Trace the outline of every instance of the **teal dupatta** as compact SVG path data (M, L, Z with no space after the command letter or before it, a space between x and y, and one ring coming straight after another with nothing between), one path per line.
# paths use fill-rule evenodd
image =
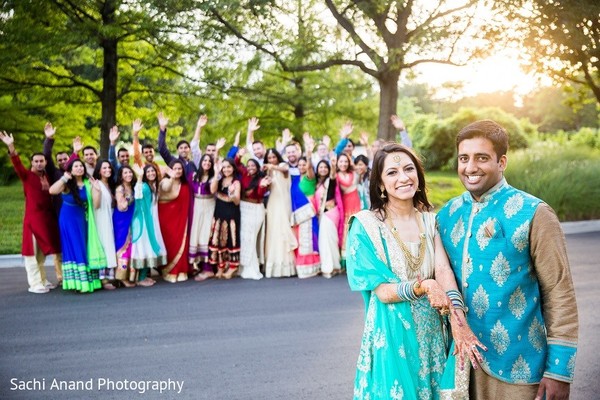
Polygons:
M132 221L132 243L137 242L141 237L144 229L147 231L151 247L155 254L159 255L161 249L156 237L154 229L154 225L151 211L153 194L148 184L144 182L141 185L141 194L136 190L134 214Z
M438 312L432 308L425 297L413 302L382 303L373 291L383 283L398 283L407 280L406 272L397 254L397 244L387 236L388 228L369 211L361 211L351 219L347 250L348 258L347 270L350 289L360 291L364 299L366 309L365 324L357 366L354 388L354 399L413 399L468 398L468 369L457 374L454 356L448 358L449 345L443 324Z
M86 216L87 222L87 251L88 265L89 269L94 270L102 269L107 267L107 261L104 250L99 237L95 222L92 189L91 184L87 178L84 182L87 198Z

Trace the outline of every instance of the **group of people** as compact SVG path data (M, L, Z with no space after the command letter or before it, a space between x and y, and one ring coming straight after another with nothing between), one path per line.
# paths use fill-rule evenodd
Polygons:
M354 399L568 399L574 373L578 333L578 314L564 236L557 217L549 206L533 196L509 185L504 177L507 162L508 134L502 126L489 119L467 125L456 136L458 175L467 191L447 204L435 215L428 199L423 165L411 149L397 143L386 144L375 154L370 180L370 209L356 213L351 219L347 248L347 273L351 289L363 293L366 309L365 324L359 353L354 389Z
M214 278L229 279L237 275L249 279L296 276L306 278L320 275L329 278L343 271L345 256L345 236L351 215L368 207L369 158L364 155L353 158L354 144L349 137L353 130L352 123L346 123L340 131L340 141L332 150L329 136L324 136L319 144L307 133L303 134L304 150L286 128L273 148L267 148L254 134L260 127L258 118L248 120L246 146L240 146L240 131L226 156L219 155L227 140L222 138L200 150L201 131L209 121L206 115L199 116L192 141L178 140L176 156L167 147L168 119L161 112L158 116L158 150L166 166L156 163L154 146L140 143L141 120L132 123L132 143L116 149L121 134L115 125L109 133L110 145L107 159L98 159L98 151L92 146L84 146L79 136L73 140L73 152L58 152L52 157L56 129L48 122L44 128L45 138L43 152L31 156L31 169L27 171L16 152L13 136L4 132L0 137L8 147L13 165L24 185L26 197L22 252L25 259L30 293L45 293L57 286L47 279L43 266L46 255L55 254L55 272L63 289L84 292L121 287L151 286L156 282L152 277L153 268L168 282L180 282L192 277L198 281ZM361 134L361 142L366 143L370 153L376 151L379 141L368 147L367 134Z
M457 135L458 174L467 192L447 203L437 215L431 212L423 165L408 145L377 141L369 147L366 135L360 135L368 155L353 156L352 123L344 124L339 142L332 151L330 138L324 137L318 145L308 133L303 134L304 150L286 129L271 149L253 136L259 128L258 118L249 119L245 146L241 147L239 131L226 157L218 155L225 144L224 137L200 150L200 135L209 118L200 116L192 141L179 140L175 157L166 146L168 119L159 113L158 149L167 166L157 165L151 144L140 145L141 120L133 122L133 161L127 148L114 149L120 134L116 127L110 131L109 160L97 160L97 151L75 139L73 153L56 153L56 167L51 156L55 132L51 124L46 124L44 152L32 154L29 171L22 165L11 135L1 131L0 138L8 147L14 168L23 183L26 199L22 247L30 293L45 293L55 286L47 279L43 265L46 254L55 254L55 271L64 289L91 292L98 289L154 285L150 270L156 268L167 282L240 276L246 278L335 276L346 266L350 288L363 294L366 308L365 325L359 353L354 390L354 399L427 399L450 398L501 399L567 399L574 372L578 330L577 310L564 237L554 210L538 198L510 186L503 175L507 165L508 133L494 121L478 121L462 129ZM392 115L392 125L402 128L400 119Z

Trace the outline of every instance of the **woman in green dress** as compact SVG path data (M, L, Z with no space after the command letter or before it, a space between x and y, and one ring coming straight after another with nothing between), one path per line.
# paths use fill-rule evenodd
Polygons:
M354 390L354 399L415 399L468 398L469 360L475 368L481 359L477 347L484 348L465 322L464 305L435 225L435 214L428 212L431 207L426 195L423 166L411 150L398 144L388 144L375 156L370 185L371 209L359 212L352 218L348 241L348 278L351 289L362 293L366 307L365 324L358 361ZM446 327L448 319L454 341L450 340Z

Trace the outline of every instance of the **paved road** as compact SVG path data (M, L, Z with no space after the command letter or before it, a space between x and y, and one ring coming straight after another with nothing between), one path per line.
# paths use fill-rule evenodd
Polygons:
M0 271L0 399L128 399L132 398L213 399L351 399L355 364L363 323L363 305L359 295L348 290L345 275L328 280L317 278L302 281L293 279L211 281L200 284L192 281L178 284L160 282L152 288L135 288L84 295L56 290L47 295L33 295L26 292L24 268L8 268ZM600 342L600 310L598 262L600 258L600 233L586 233L567 236L580 312L580 348L571 399L597 399L600 392L600 368L596 351ZM56 378L56 384L67 385L79 380L82 391L58 390L51 385ZM170 381L170 386L162 395L152 387L154 381ZM20 381L27 381L37 390L45 383L45 390L17 391ZM142 381L150 381L145 393L140 395ZM111 380L113 387L99 386ZM184 382L181 391L174 381Z

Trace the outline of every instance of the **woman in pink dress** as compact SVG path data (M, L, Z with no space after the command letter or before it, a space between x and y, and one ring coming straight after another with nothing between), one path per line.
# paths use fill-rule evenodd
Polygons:
M330 166L326 160L321 160L317 165L317 174L316 189L312 199L319 218L318 246L320 254L321 272L324 277L329 278L333 276L341 271L340 254L340 246L342 238L344 225L344 214L343 203L341 193L336 181L332 175Z
M335 167L336 180L342 194L342 198L344 213L344 233L341 244L342 265L345 265L345 241L348 229L348 223L351 216L361 210L361 203L358 188L358 174L354 172L353 164L351 159L347 154L343 153L339 155Z

